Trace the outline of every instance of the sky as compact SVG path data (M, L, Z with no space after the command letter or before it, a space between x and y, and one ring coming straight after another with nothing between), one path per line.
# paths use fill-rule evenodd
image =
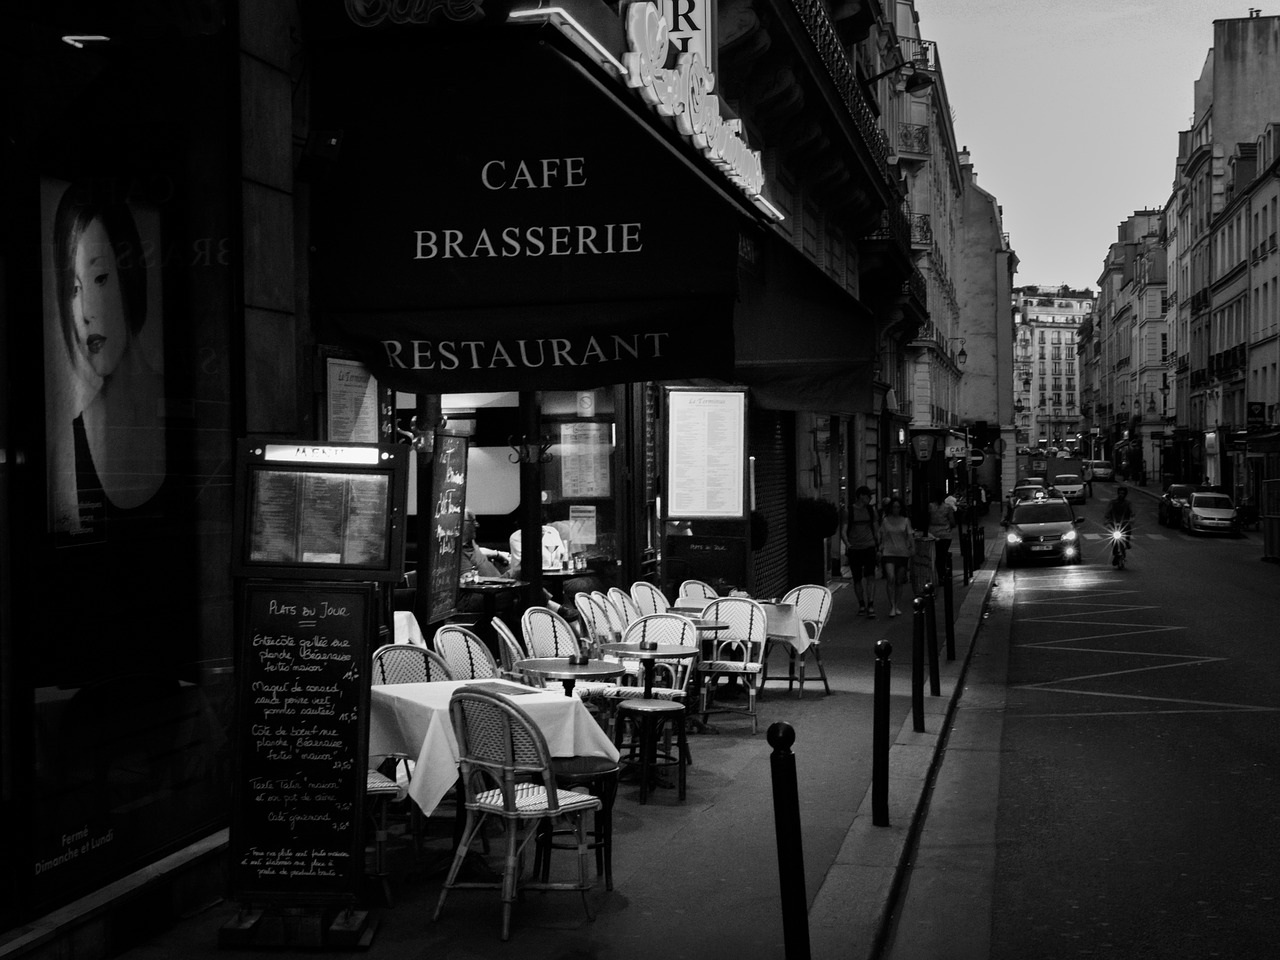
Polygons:
M915 0L922 38L936 42L959 145L968 146L979 186L994 196L1003 209L1004 228L1020 261L1014 284L1096 288L1105 256L1121 222L1137 209L1163 207L1172 190L1179 131L1191 128L1193 90L1213 41L1213 19L1246 18L1251 5L1261 7L1264 16L1280 13L1258 0Z

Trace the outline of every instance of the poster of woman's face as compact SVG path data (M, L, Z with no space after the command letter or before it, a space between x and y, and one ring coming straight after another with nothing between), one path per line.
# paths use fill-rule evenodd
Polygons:
M41 184L46 422L50 531L73 543L106 539L110 520L149 506L164 483L167 475L159 214L155 208L131 203L116 193L116 182L97 180L79 184L47 179Z

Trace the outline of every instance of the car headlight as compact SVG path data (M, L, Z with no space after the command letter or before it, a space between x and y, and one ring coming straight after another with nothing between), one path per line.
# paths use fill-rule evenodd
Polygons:
M1008 545L1019 545L1022 541L1021 536L1015 532L1009 532L1006 538Z
M1073 529L1068 531L1063 535L1062 539L1065 541L1071 542L1076 540L1078 535L1076 530Z

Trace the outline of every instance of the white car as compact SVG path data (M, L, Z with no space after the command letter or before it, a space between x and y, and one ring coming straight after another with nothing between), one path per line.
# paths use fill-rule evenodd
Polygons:
M1052 479L1052 485L1062 497L1073 503L1085 504L1086 500L1086 490L1083 478L1074 474L1065 474L1063 475L1055 475Z
M1092 472L1093 480L1109 481L1114 478L1114 469L1112 464L1108 461L1091 461L1090 465Z
M1220 532L1234 534L1238 532L1238 522L1237 511L1231 498L1225 494L1199 491L1190 493L1189 501L1182 507L1182 521L1183 529L1192 534L1203 532Z

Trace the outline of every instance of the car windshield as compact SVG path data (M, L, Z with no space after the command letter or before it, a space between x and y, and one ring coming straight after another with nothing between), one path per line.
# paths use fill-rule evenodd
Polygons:
M1171 485L1167 491L1167 495L1171 498L1176 498L1185 499L1190 492L1191 488L1189 485Z
M1196 494L1192 496L1192 505L1195 506L1214 509L1232 509L1232 503L1230 498L1221 495L1203 494Z
M1068 522L1073 518L1069 507L1062 503L1028 503L1019 506L1014 510L1013 521L1018 524L1028 524L1062 522Z
M1066 484L1068 485L1081 483L1081 479L1074 475L1059 475L1054 478L1056 486Z

